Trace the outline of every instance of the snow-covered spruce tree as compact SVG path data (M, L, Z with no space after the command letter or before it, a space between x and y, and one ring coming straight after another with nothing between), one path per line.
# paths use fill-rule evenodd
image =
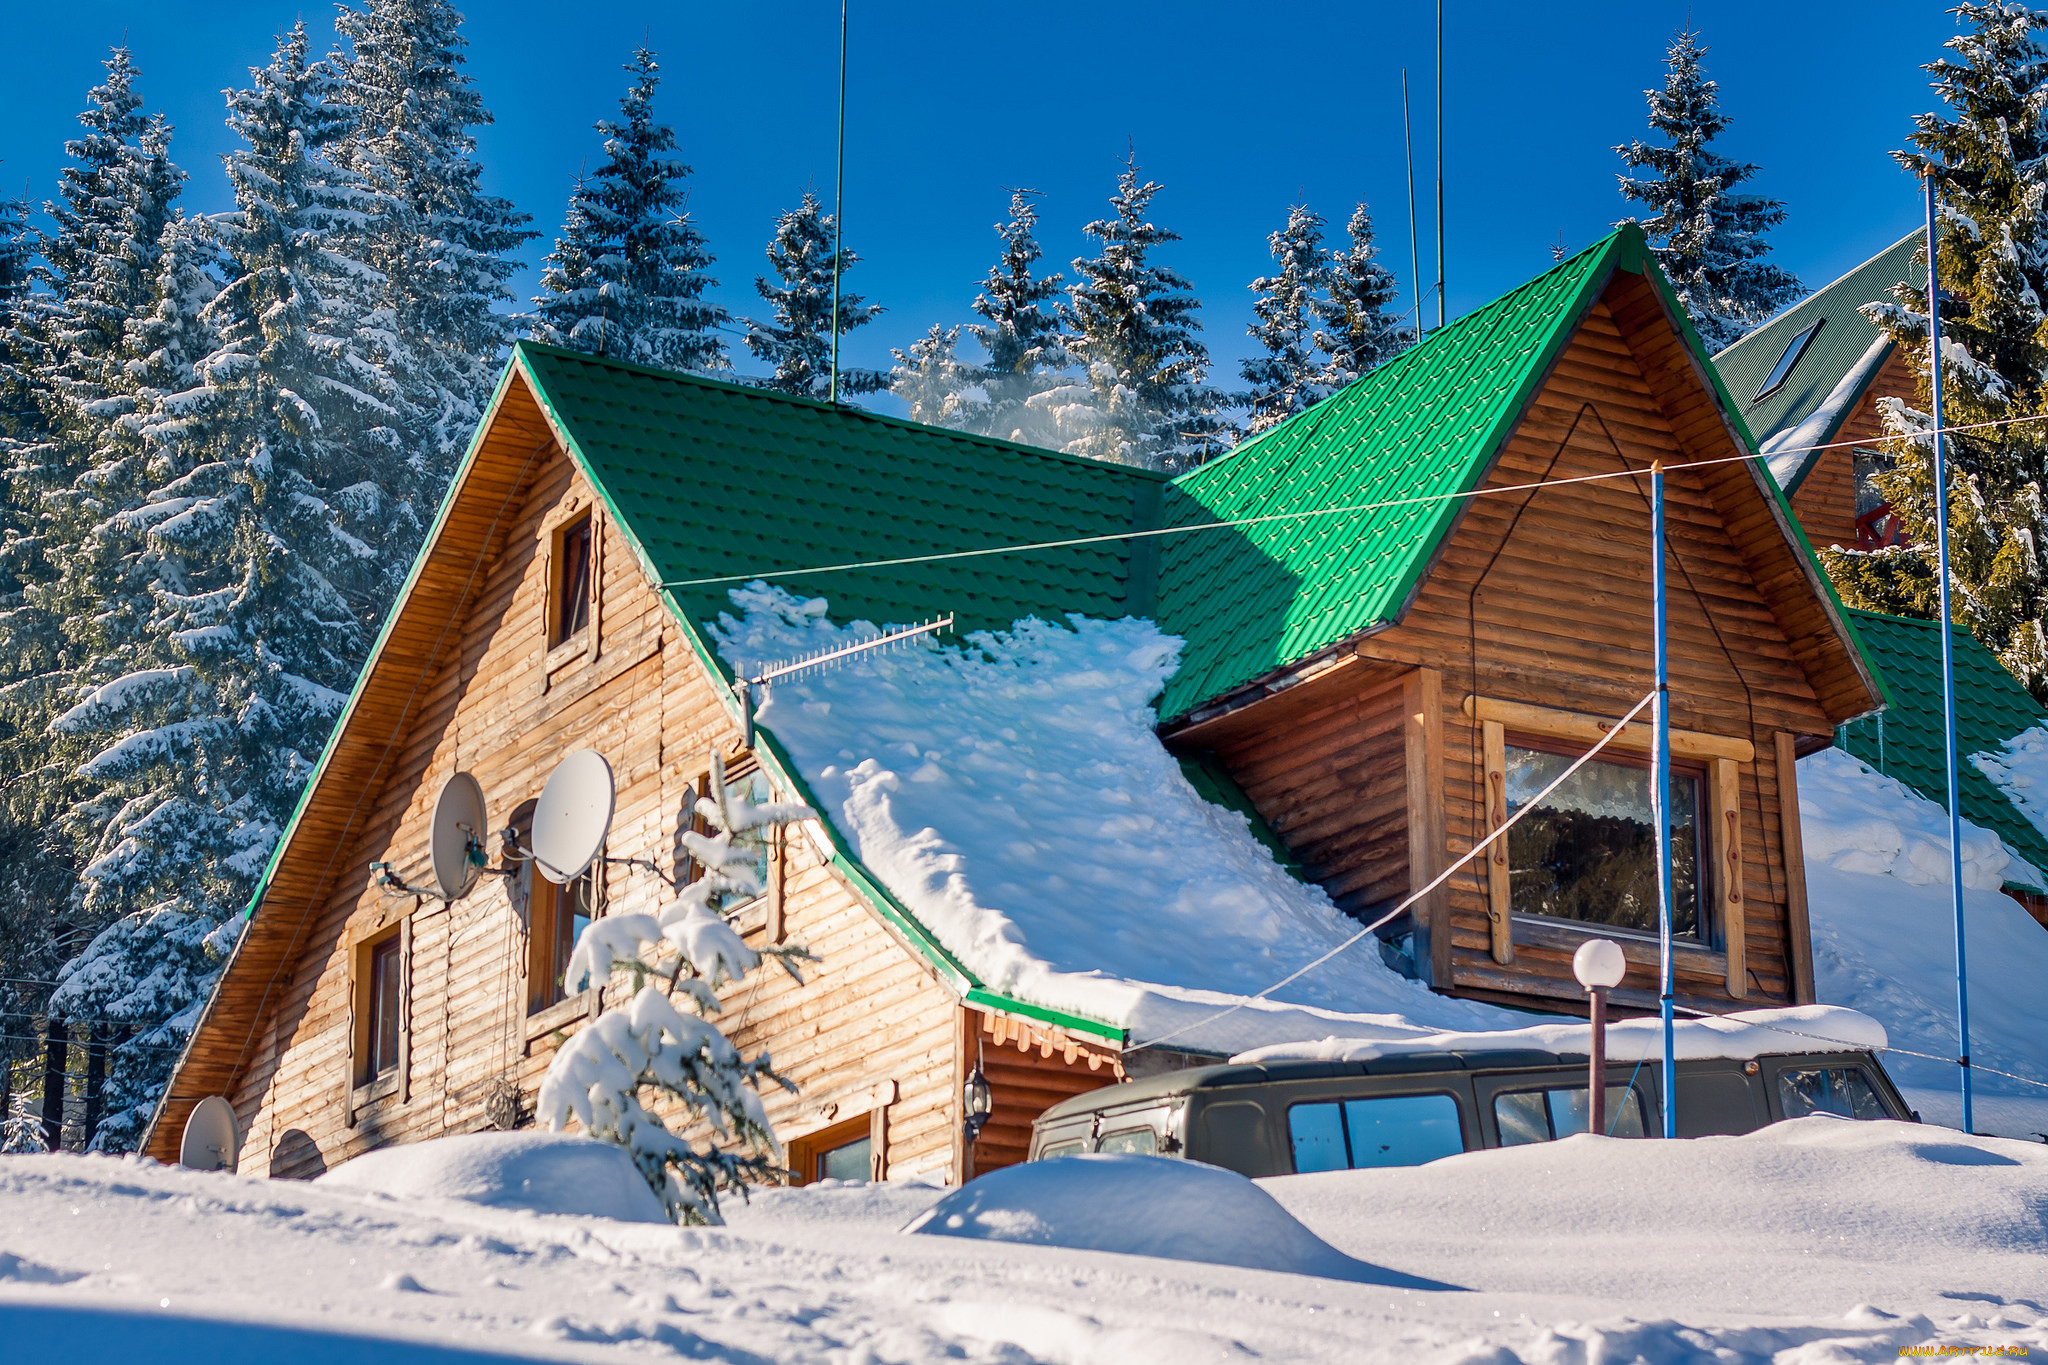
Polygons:
M1952 426L2048 415L2048 131L2042 120L2048 101L2048 16L2019 4L1965 4L1956 11L1969 30L1948 43L1955 56L1926 66L1947 110L1919 116L1902 164L1917 172L1937 166L1944 206L1939 220L1945 421ZM2036 697L2048 701L2048 648L2042 628L2048 609L2040 558L2048 533L2042 490L2048 470L2048 429L2033 423L1953 433L1947 437L1952 600L1957 615ZM1934 620L1939 615L1931 445L1925 289L1910 285L1862 311L1894 338L1918 376L1917 408L1891 395L1880 399L1892 460L1873 480L1903 520L1911 544L1870 553L1830 548L1822 560L1849 604Z
M659 81L654 53L642 47L626 70L636 79L622 101L622 120L598 122L608 160L595 173L580 180L571 199L563 231L547 261L531 325L535 339L604 356L671 369L713 371L730 367L719 329L730 321L726 309L704 297L718 282L707 273L715 258L686 212L688 166L668 155L675 145L674 129L653 119L652 100Z
M1329 357L1323 381L1333 392L1416 344L1417 332L1393 307L1399 295L1399 285L1392 272L1380 264L1373 226L1367 204L1357 203L1347 225L1348 247L1333 254L1330 264L1329 296L1322 315L1325 328L1318 333L1318 344Z
M891 349L897 363L890 375L890 390L908 405L911 419L928 425L965 428L978 390L972 387L975 368L962 362L956 352L960 328L946 328L935 323L926 335L906 349Z
M1087 224L1086 233L1101 245L1094 258L1076 258L1063 312L1069 353L1083 370L1074 382L1044 396L1068 451L1164 470L1187 469L1225 448L1222 396L1206 384L1207 349L1198 338L1200 305L1183 275L1150 259L1156 247L1180 238L1150 221L1146 213L1162 185L1141 179L1134 159L1120 173L1118 190L1110 199L1114 216Z
M720 1223L719 1192L772 1178L781 1154L757 1090L764 1081L794 1092L794 1085L774 1072L766 1052L747 1059L705 1016L719 1013L718 986L743 977L771 956L799 982L797 963L816 959L800 946L752 950L726 922L723 911L764 893L754 853L734 841L815 816L798 803L752 803L728 783L715 754L712 781L697 808L714 833L685 832L684 843L703 873L657 914L610 915L591 921L572 952L565 979L571 990L627 973L638 991L624 1008L608 1011L568 1040L553 1059L538 1094L537 1118L548 1129L565 1129L572 1115L587 1134L625 1148L676 1221ZM641 1099L651 1091L656 1104L679 1109L686 1123L704 1122L715 1140L701 1148L676 1135ZM679 993L695 1010L687 1013L675 1002Z
M1736 189L1756 175L1755 165L1728 161L1710 145L1730 124L1717 107L1717 83L1706 78L1700 62L1706 51L1692 31L1680 31L1669 49L1665 87L1647 92L1650 128L1665 145L1636 140L1615 148L1629 169L1649 171L1647 178L1618 177L1623 198L1645 205L1653 215L1640 221L1662 266L1709 351L1718 353L1806 292L1795 276L1768 260L1767 232L1786 217L1782 202Z
M110 1115L95 1141L116 1148L131 1139L208 987L223 949L340 709L393 580L381 542L392 529L392 487L406 477L381 433L396 417L396 386L379 367L379 273L346 253L380 196L328 154L355 122L328 64L309 63L303 23L284 36L271 64L229 97L229 125L247 144L226 159L237 207L216 219L227 282L199 313L221 339L193 368L196 383L155 403L160 419L143 430L157 484L131 522L155 556L147 568L151 632L166 645L80 699L52 728L91 741L94 754L78 771L94 790L74 811L93 855L83 874L85 908L121 917L64 970L63 1007L131 1023L138 1033L113 1055L114 1088L128 1106Z
M1277 266L1276 273L1253 280L1255 322L1246 329L1263 351L1242 361L1241 372L1249 387L1246 398L1250 413L1247 435L1255 435L1312 406L1330 391L1326 378L1327 364L1317 354L1316 321L1328 305L1329 259L1322 242L1323 218L1299 203L1290 209L1286 226L1269 237L1269 248Z
M755 290L772 309L773 321L746 320L746 345L755 356L775 366L773 376L761 382L767 387L794 394L823 398L829 393L833 335L835 218L825 213L815 193L806 190L798 207L780 216L766 254L776 281L757 275ZM860 258L849 248L837 256L840 278L838 317L840 335L877 318L885 310L846 289L845 278ZM888 388L889 376L879 371L841 366L837 375L840 395L872 393Z
M960 376L971 391L964 391L960 424L971 431L1007 439L1036 442L1047 439L1043 414L1032 402L1057 384L1068 362L1058 309L1064 277L1059 271L1041 277L1034 273L1043 254L1036 238L1035 190L1013 190L1008 221L995 227L1004 244L972 307L986 321L966 324L961 330L982 348L984 363Z
M536 236L508 200L483 192L473 129L493 122L467 73L461 15L445 0L366 0L360 8L340 8L335 26L345 45L333 58L340 73L340 100L360 111L355 133L338 144L334 155L380 193L379 213L362 227L359 257L383 276L378 305L389 321L381 359L398 388L399 419L390 424L408 478L392 490L404 499L405 537L394 537L386 567L402 576L490 396L517 323L493 307L512 298L506 283L521 265L510 255Z

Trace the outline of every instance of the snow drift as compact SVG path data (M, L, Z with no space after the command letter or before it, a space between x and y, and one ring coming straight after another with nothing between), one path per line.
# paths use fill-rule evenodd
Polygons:
M905 1232L1160 1257L1419 1289L1451 1287L1371 1265L1338 1252L1285 1211L1273 1197L1242 1175L1204 1164L1145 1155L1085 1155L1006 1168L980 1178L937 1202L905 1227Z
M1075 618L1066 626L1032 619L957 646L921 645L860 657L774 689L758 711L865 864L949 950L995 991L1128 1029L1134 1043L1172 1037L1177 1047L1225 1053L1306 1036L1389 1038L1441 1029L1512 1028L1530 1015L1440 996L1388 969L1368 940L1266 1001L1245 1000L1348 938L1360 928L1315 887L1295 881L1252 834L1244 816L1205 802L1155 735L1151 700L1178 665L1179 642L1149 621ZM877 634L865 621L841 629L827 618L828 604L757 583L730 594L743 616L723 615L716 633L722 656L740 668L831 648Z
M668 1223L667 1212L624 1148L586 1137L546 1132L509 1132L447 1137L385 1147L353 1158L316 1179L316 1185L406 1200L437 1199L547 1214L592 1216L627 1222Z

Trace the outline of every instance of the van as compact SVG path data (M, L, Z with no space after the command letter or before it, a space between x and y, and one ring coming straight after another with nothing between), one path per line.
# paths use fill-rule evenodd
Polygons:
M1196 1160L1257 1177L1352 1168L1416 1165L1460 1152L1541 1142L1587 1130L1589 1114L1586 1056L1539 1051L1407 1052L1363 1061L1284 1060L1216 1065L1176 1071L1075 1096L1047 1110L1034 1124L1029 1160L1043 1160L1085 1153L1145 1153ZM1748 1133L1780 1119L1828 1112L1845 1118L1917 1120L1873 1052L1842 1051L1678 1061L1677 1135L1685 1137ZM1607 1073L1607 1132L1614 1137L1661 1135L1661 1062L1610 1064Z

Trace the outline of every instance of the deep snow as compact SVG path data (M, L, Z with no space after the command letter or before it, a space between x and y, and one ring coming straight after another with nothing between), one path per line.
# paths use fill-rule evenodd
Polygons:
M456 1200L491 1207L546 1213L588 1214L626 1222L668 1223L668 1212L623 1147L579 1135L530 1131L477 1133L383 1148L352 1158L317 1179L322 1186L387 1198Z
M58 1357L80 1365L138 1360L450 1360L453 1350L544 1359L1018 1365L1191 1365L1258 1360L1436 1365L1745 1364L1896 1360L1903 1345L2048 1345L2041 1267L2048 1252L2048 1148L1905 1125L1813 1117L1745 1136L1670 1143L1589 1138L1455 1157L1417 1168L1286 1177L1257 1183L1320 1240L1373 1265L1466 1287L1446 1293L1057 1246L905 1234L901 1228L945 1194L938 1187L838 1185L766 1193L729 1209L731 1227L711 1230L542 1215L455 1201L377 1198L331 1183L297 1185L77 1155L0 1158L0 1335L10 1358ZM1112 1231L1143 1212L1121 1203L1098 1210Z

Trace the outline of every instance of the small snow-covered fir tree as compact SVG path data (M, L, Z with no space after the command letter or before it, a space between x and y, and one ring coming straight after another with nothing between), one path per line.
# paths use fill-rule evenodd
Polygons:
M766 387L804 396L825 397L829 393L833 346L835 217L824 213L816 193L806 190L798 207L780 216L766 254L775 278L756 276L756 292L772 308L772 321L747 320L746 345L755 356L775 366L773 377L763 381ZM845 277L860 258L849 248L837 255L840 282L837 302L840 335L872 321L885 310L846 289ZM878 371L841 365L837 374L840 395L872 393L888 388L890 376Z
M685 832L684 841L701 874L656 914L612 915L593 920L579 938L568 963L566 985L573 990L626 973L639 988L625 1007L608 1011L570 1038L554 1056L538 1094L536 1116L548 1129L565 1129L572 1116L589 1135L625 1148L675 1220L692 1223L720 1223L719 1193L772 1178L782 1153L758 1093L764 1082L794 1092L794 1085L774 1072L767 1053L745 1058L707 1017L720 1011L716 988L757 968L768 955L800 981L796 963L814 959L801 947L750 949L720 912L764 893L754 851L737 842L815 815L800 803L752 803L728 783L716 755L708 793L697 806L713 833ZM712 1131L715 1141L700 1148L674 1133L642 1100L649 1093Z
M1322 315L1325 326L1317 340L1329 358L1323 381L1333 391L1357 379L1415 344L1418 333L1393 309L1400 291L1393 273L1380 263L1368 205L1357 203L1347 225L1348 246L1332 256L1329 275L1329 298Z
M595 173L578 181L555 251L548 256L531 332L540 341L628 361L673 369L711 371L729 367L720 330L730 315L704 295L718 283L707 273L715 258L686 212L688 167L668 154L676 146L673 128L654 119L652 105L660 71L652 52L642 47L626 70L636 79L622 102L622 119L598 122L608 160Z
M906 349L892 349L897 364L891 373L891 391L908 405L912 420L930 425L960 428L968 425L966 420L978 391L971 387L976 368L961 361L956 350L960 329L934 324L926 335Z
M995 228L1004 243L972 307L986 321L966 324L961 330L981 347L985 362L960 377L975 392L964 392L959 425L979 433L1007 439L1036 442L1046 439L1043 415L1032 402L1057 384L1068 361L1058 309L1064 277L1061 273L1035 274L1043 254L1035 236L1037 217L1033 190L1013 190L1008 220Z
M1286 226L1269 237L1269 248L1277 266L1276 273L1253 280L1255 322L1246 329L1262 350L1241 363L1241 372L1249 387L1246 399L1250 412L1247 435L1255 435L1312 406L1329 392L1326 379L1327 366L1318 355L1315 322L1328 303L1329 260L1322 242L1323 218L1299 203L1290 209Z
M335 26L345 45L336 55L339 100L359 111L354 133L336 145L336 158L381 193L380 211L363 226L357 255L382 276L379 303L389 322L379 358L397 386L399 417L391 424L409 478L393 491L404 499L407 536L394 542L386 564L394 578L407 572L419 532L431 518L491 394L516 323L494 307L513 298L506 284L521 264L510 255L536 235L508 200L483 192L474 131L493 122L467 73L462 17L447 0L364 0L360 8L341 7Z
M1223 448L1222 396L1206 384L1208 352L1198 337L1200 304L1183 275L1151 259L1156 248L1180 238L1149 220L1149 209L1162 185L1141 179L1135 159L1127 162L1110 201L1114 216L1090 223L1084 231L1101 245L1098 256L1075 259L1064 311L1068 352L1083 369L1076 381L1044 396L1044 405L1057 422L1066 450L1169 471L1189 468Z
M1958 427L2048 415L2048 131L2041 114L2048 105L2048 15L2016 3L1975 3L1956 9L1967 30L1947 43L1954 55L1927 65L1946 110L1917 116L1911 149L1897 158L1915 173L1935 167L1943 202L1939 223L1945 422ZM1957 615L2036 697L2048 702L2048 601L2040 558L2048 533L2042 488L2048 476L2048 431L2036 421L1948 434L1951 597ZM1867 553L1837 546L1823 551L1824 563L1850 605L1931 619L1939 615L1928 357L1924 253L1896 301L1871 304L1862 311L1891 336L1918 378L1917 407L1892 394L1880 398L1892 461L1874 475L1875 484L1904 522L1910 544Z
M1717 106L1717 83L1705 77L1697 33L1681 30L1669 49L1664 88L1647 92L1650 126L1663 145L1637 139L1615 149L1629 169L1650 172L1644 179L1618 176L1623 197L1648 207L1652 216L1640 221L1666 273L1709 351L1718 353L1806 292L1795 276L1768 260L1767 232L1785 219L1782 202L1737 189L1756 174L1757 166L1729 161L1713 149L1712 142L1730 125Z

